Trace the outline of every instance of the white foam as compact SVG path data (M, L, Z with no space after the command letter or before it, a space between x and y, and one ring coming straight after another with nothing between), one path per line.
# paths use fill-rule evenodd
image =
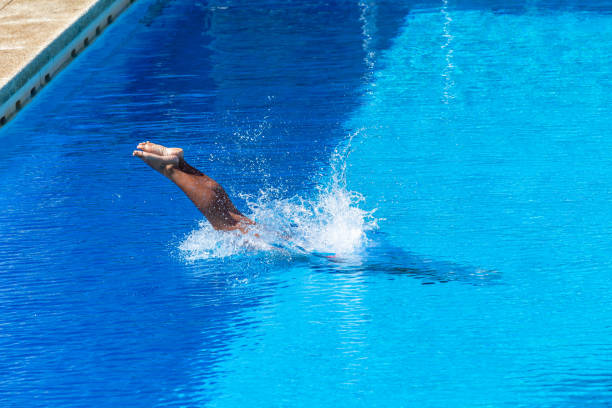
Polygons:
M271 249L270 245L252 233L250 234L243 234L237 231L225 232L227 231L216 231L212 227L206 220L202 220L199 224L198 228L188 234L178 247L187 261L193 261L201 259L218 258L227 257L250 251L266 251Z
M202 221L197 229L191 232L178 247L188 261L202 259L227 257L242 253L282 249L291 252L321 253L342 256L351 256L363 249L367 242L366 232L377 228L377 221L373 214L375 210L366 210L361 207L365 200L361 194L347 189L345 180L346 160L350 152L350 142L359 131L348 136L343 146L334 153L331 160L329 181L315 190L312 198L297 196L281 199L279 191L275 189L261 190L256 197L244 196L249 209L248 216L257 222L258 226L248 234L215 231L206 221Z

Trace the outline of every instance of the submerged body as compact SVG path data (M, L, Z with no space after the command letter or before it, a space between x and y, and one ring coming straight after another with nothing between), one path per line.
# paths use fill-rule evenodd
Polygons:
M141 159L150 166L174 182L190 199L208 220L214 229L227 231L236 230L246 233L251 225L255 224L252 220L242 214L234 205L221 185L211 178L188 164L183 157L183 150L179 148L168 148L148 141L139 144L133 154Z

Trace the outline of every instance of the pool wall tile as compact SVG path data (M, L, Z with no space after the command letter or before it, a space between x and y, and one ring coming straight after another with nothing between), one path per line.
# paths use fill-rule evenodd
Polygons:
M106 27L112 23L134 0L97 0L80 15L84 1L77 2L65 1L59 6L57 2L41 1L38 6L44 9L32 16L32 2L23 3L19 2L0 4L0 31L4 31L5 44L0 43L0 51L6 64L1 74L9 74L3 79L0 74L0 127L8 122L48 83L67 65L98 37ZM57 24L47 24L63 6L66 13L72 9L75 17L57 37L48 43L49 39L57 33ZM35 57L29 58L27 50L15 53L10 50L18 49L24 46L33 48L44 47ZM26 40L22 38L35 32L40 35L40 30L45 30L44 37ZM17 73L11 77L11 64L18 69L13 68ZM23 40L23 45L18 43Z

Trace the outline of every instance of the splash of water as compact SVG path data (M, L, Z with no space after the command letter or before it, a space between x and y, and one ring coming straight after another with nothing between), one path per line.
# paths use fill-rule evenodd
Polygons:
M348 256L358 253L367 243L367 232L377 228L377 221L374 215L374 211L361 208L365 199L360 193L348 190L346 183L346 162L350 152L350 146L353 139L361 130L350 135L346 140L334 153L331 158L330 175L315 191L312 197L294 196L290 198L282 198L276 189L261 190L256 197L244 196L250 211L248 215L257 222L258 226L248 234L220 232L214 230L205 220L184 239L179 248L187 260L227 257L246 252L278 250L290 253Z

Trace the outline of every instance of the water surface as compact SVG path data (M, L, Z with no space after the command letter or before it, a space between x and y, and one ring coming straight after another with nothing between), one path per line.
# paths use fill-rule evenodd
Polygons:
M610 223L610 85L611 9L609 3L545 2L306 2L203 2L146 0L135 3L107 32L59 76L0 133L5 160L0 161L0 401L3 406L220 406L395 406L434 407L609 406L611 400ZM213 231L179 190L129 154L142 139L184 147L188 161L223 184L239 207L268 229L290 231L293 240L277 250Z

